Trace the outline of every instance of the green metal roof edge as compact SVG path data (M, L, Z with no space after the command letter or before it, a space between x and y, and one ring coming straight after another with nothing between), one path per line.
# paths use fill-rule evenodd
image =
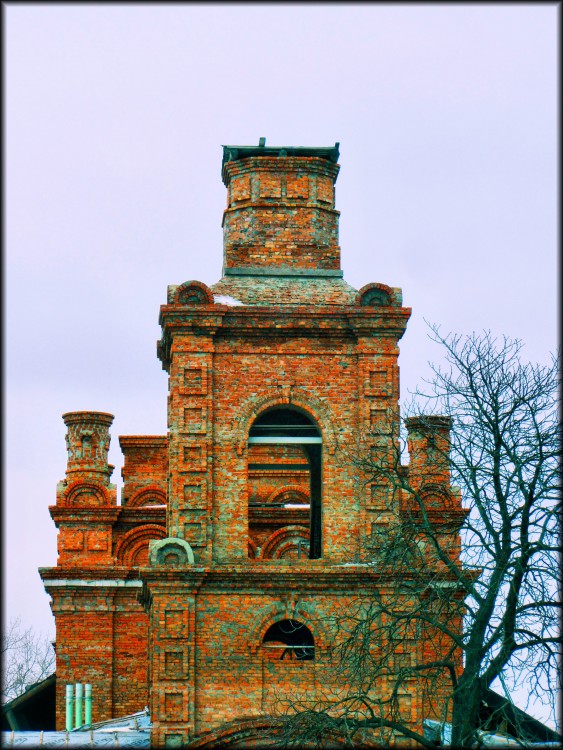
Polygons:
M261 138L259 146L223 145L223 150L222 169L227 162L234 161L249 157L261 157L265 156L274 157L292 156L301 157L314 157L324 159L334 163L338 163L339 153L339 142L336 142L334 146L326 147L265 146L265 139Z

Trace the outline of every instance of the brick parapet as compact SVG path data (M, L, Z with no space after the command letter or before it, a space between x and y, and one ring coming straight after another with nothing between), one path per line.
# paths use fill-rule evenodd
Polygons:
M166 485L168 453L168 436L151 436L125 435L127 436L119 436L119 441L124 457L124 463L122 471L123 484L122 497L122 503L125 507L138 492L145 491L149 488L158 488L166 494Z
M403 336L411 312L410 308L362 308L346 310L341 307L337 310L296 306L288 307L230 307L226 305L214 305L214 311L204 307L193 308L177 305L162 305L160 319L163 333L159 345L159 356L165 369L169 371L177 334L189 335L191 344L190 348L192 352L213 351L215 338L220 339L242 337L248 342L258 338L263 341L266 337L272 342L296 334L309 340L342 339L359 342L362 347L369 348L368 339L387 341L387 347L396 349L396 342ZM219 316L215 309L220 308Z

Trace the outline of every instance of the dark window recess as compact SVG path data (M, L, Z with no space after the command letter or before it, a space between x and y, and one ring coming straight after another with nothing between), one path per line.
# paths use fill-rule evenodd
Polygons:
M293 445L299 444L299 438L316 438L319 442L303 442L301 446L308 460L308 465L310 484L310 534L309 559L320 559L322 554L322 453L321 432L312 419L302 412L289 408L273 408L261 414L252 425L249 434L249 438L274 438L274 442L279 445L283 445L285 438L289 438L287 442ZM275 468L284 468L284 463L280 462ZM249 469L255 466L260 464L249 464Z
M278 649L280 653L279 659L283 660L287 658L301 660L314 660L314 639L310 630L303 624L295 620L282 620L272 625L265 634L262 644L264 648Z
M309 465L304 463L263 463L265 464L257 463L249 463L248 468L250 470L286 470L294 472L297 471L309 471Z
M280 436L293 437L320 437L320 433L318 429L307 416L299 412L288 409L273 409L264 413L255 421L250 430L250 437Z

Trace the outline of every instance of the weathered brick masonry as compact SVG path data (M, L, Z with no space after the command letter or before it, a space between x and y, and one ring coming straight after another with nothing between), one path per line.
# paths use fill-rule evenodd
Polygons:
M360 451L389 450L399 419L398 344L410 316L399 289L373 282L356 291L342 279L334 189L339 148L272 148L224 147L222 176L229 195L224 217L224 276L211 287L194 280L168 288L167 304L161 306L158 355L169 377L167 436L121 436L124 488L119 506L107 461L111 415L91 412L66 413L68 467L50 512L59 530L57 567L41 569L57 623L57 727L64 726L64 685L76 681L93 683L94 722L150 707L154 746L222 747L257 743L274 696L332 690L326 663L334 637L326 617L344 610L351 599L378 589L393 592L393 583L364 565L366 541L378 526L389 524L387 487L360 481L352 457ZM436 520L461 512L460 498L451 491L448 471L430 456L424 422L410 420L411 482L430 483L436 498ZM416 728L429 710L421 695L404 693L402 699ZM442 449L449 444L449 420L437 417L435 433ZM286 632L287 621L302 623L298 639ZM452 541L452 556L459 555L459 539Z

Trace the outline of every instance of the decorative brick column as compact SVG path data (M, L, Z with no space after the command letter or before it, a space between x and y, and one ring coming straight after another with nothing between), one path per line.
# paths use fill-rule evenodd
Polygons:
M109 466L107 461L110 442L109 428L113 422L114 416L103 412L79 411L63 413L63 420L67 428L66 442L68 455L66 475L69 482L79 479L91 478L107 485L113 468Z
M113 415L104 412L68 412L62 416L68 429L66 439L68 455L66 477L57 487L57 505L50 507L50 513L59 530L58 550L59 554L59 564L104 565L112 564L111 528L118 514L116 488L109 480L114 467L109 465L107 460L110 441L109 428L113 420Z

